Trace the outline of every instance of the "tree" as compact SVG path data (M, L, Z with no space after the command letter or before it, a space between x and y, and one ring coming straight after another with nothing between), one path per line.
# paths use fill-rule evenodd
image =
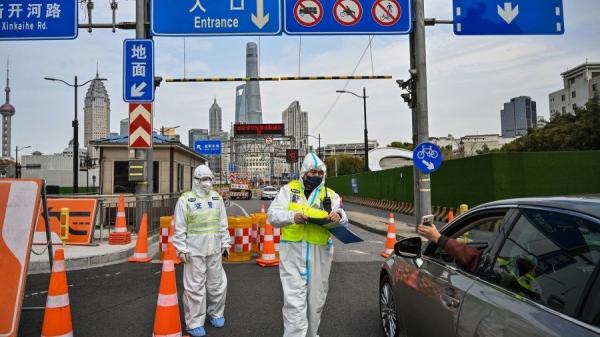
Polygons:
M405 149L411 151L413 151L414 147L412 143L406 142L392 141L388 146L388 147Z
M326 158L325 163L327 167L328 172L328 176L336 176L335 172L336 162L337 161L337 176L352 174L362 172L364 168L364 162L362 158L350 155L343 154L341 155L331 156Z
M600 103L597 98L589 102L584 108L576 108L573 114L567 113L556 114L545 127L538 129L532 129L528 131L528 134L510 143L503 146L501 150L505 152L529 152L552 151L600 150Z

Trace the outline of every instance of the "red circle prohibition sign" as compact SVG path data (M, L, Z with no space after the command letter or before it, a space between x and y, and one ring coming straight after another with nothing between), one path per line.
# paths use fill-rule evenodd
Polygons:
M333 8L333 12L335 20L339 23L345 26L351 26L357 24L361 19L363 14L363 10L361 5L358 0L338 0L335 4Z
M298 0L294 8L294 16L296 21L301 25L307 27L311 27L316 25L322 20L323 16L323 7L319 0Z
M377 0L374 4L372 8L372 15L374 20L379 24L383 26L392 26L396 24L400 19L402 15L402 8L399 3L395 0Z

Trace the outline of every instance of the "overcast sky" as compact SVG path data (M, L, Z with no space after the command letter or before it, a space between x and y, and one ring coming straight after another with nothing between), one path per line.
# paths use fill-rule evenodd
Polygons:
M531 96L537 103L538 115L549 116L548 94L563 87L560 73L587 61L600 62L600 5L597 0L564 0L565 34L561 36L522 36L494 37L454 36L451 24L427 28L429 124L431 136L500 133L500 110L510 98L523 95ZM81 82L94 78L98 62L100 76L109 79L105 83L111 99L111 130L118 133L120 120L127 117L127 104L122 101L122 40L135 37L135 31L116 31L96 29L92 34L80 29L78 39L64 41L0 42L1 86L5 83L5 64L8 56L11 61L11 103L17 108L13 120L13 146L30 146L45 153L61 152L71 138L73 113L73 90L60 83L45 81L43 77L60 78L71 82L76 74ZM261 82L263 122L280 123L282 111L294 100L299 100L303 110L308 112L310 134L321 134L324 144L363 141L362 101L351 95L338 96L335 91L344 87L345 81ZM218 37L195 37L186 39L186 57L184 63L184 38L160 37L155 39L156 74L165 78L177 78L188 77L236 77L245 75L245 44L250 41L259 42L259 38ZM223 125L227 132L234 119L236 83L163 83L156 93L154 127L179 125L183 143L187 143L187 131L191 128L208 128L208 110L215 97L223 110ZM346 88L358 93L366 86L367 94L369 139L376 139L382 147L395 140L407 141L411 140L411 122L409 109L400 97L401 92L393 80L351 81ZM300 75L349 75L358 63L368 43L368 36L347 37L303 37L300 61ZM355 75L392 75L395 79L408 78L409 51L407 36L375 36L372 45L372 55L367 51ZM260 38L260 67L262 76L294 76L299 74L299 37L284 36ZM426 16L452 20L451 0L426 0ZM108 0L95 1L94 22L109 23L111 14ZM116 21L135 21L134 1L120 1ZM83 106L86 87L79 90L80 143L83 141ZM85 12L80 11L80 23L86 22Z

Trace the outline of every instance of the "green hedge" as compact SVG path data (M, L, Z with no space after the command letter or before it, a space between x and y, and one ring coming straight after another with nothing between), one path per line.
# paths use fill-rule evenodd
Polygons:
M432 193L432 204L436 206L456 207L460 204L465 203L472 207L476 205L495 200L518 197L586 194L600 194L600 151L579 151L575 152L500 153L496 153L445 161L439 170L431 175ZM408 202L413 202L413 166L373 172L327 178L327 185L341 194ZM358 194L352 191L352 178L358 180Z

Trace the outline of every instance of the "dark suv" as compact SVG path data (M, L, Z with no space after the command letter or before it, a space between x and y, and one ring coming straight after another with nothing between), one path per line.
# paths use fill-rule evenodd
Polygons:
M469 270L455 262L454 258L433 243L423 243L419 237L409 238L399 241L395 246L395 253L384 262L380 274L380 290L379 294L381 319L386 336L523 336L527 337L546 336L600 336L600 198L560 197L556 198L534 198L499 201L482 205L460 216L440 230L443 235L479 250L479 264Z

